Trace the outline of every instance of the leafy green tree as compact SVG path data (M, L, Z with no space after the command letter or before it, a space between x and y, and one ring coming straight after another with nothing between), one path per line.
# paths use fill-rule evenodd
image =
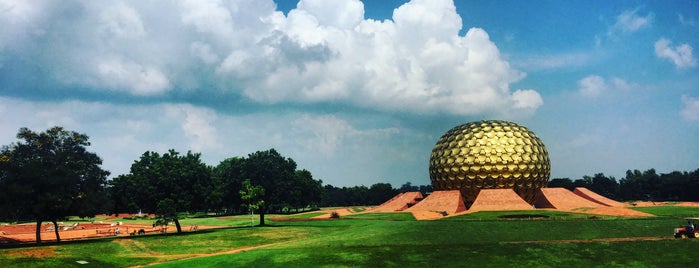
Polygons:
M243 181L242 187L239 192L241 199L250 212L252 217L255 210L259 210L260 208L264 206L265 202L262 197L265 195L265 189L258 185L252 185L249 179Z
M222 161L216 166L213 169L214 192L212 194L212 199L214 199L217 209L227 214L240 213L243 207L240 192L243 183L242 172L245 162L245 158L237 157L232 157Z
M171 220L175 223L178 233L182 231L176 212L187 212L205 211L209 209L212 202L208 195L214 190L211 178L211 169L201 161L200 154L189 152L185 155L181 155L172 149L162 155L155 152L147 151L136 161L131 165L130 173L120 176L113 180L111 189L115 200L114 202L119 208L140 209L158 214L159 218Z
M321 203L321 207L325 207L342 206L346 205L345 202L347 193L341 188L329 184L324 186L323 185Z
M310 171L304 169L295 171L294 178L289 188L294 189L288 192L290 195L288 199L289 206L294 207L298 211L299 208L308 206L315 207L320 206L322 191L322 181L313 179L313 177Z
M102 205L106 203L105 183L109 172L101 169L102 160L94 153L87 151L86 147L91 146L87 135L65 130L61 127L53 127L42 133L36 133L26 128L21 128L16 137L22 141L3 147L0 153L0 194L3 198L0 208L0 215L11 220L32 219L36 221L36 241L41 244L41 222L48 221L53 223L57 241L60 242L59 229L57 221L72 215L83 217L92 217L103 209Z
M390 183L376 183L371 186L368 191L368 205L377 205L381 204L396 195L398 191L394 189Z
M419 187L417 186L411 185L413 184L409 181L402 185L401 184L401 188L398 190L402 193L409 192L415 192L419 190Z
M265 190L261 197L264 202L259 209L260 221L260 225L265 225L264 217L266 212L274 205L277 206L285 202L285 198L287 194L288 181L294 179L296 167L296 164L293 159L281 156L276 150L272 149L265 151L258 151L249 155L245 162L242 172L244 178L249 178L252 184L264 188Z
M567 178L554 178L549 181L547 187L552 188L565 188L569 190L574 190L573 182L571 179Z
M618 199L619 191L619 185L614 177L607 177L602 173L596 173L591 180L592 182L589 187L590 190L597 193L612 199Z

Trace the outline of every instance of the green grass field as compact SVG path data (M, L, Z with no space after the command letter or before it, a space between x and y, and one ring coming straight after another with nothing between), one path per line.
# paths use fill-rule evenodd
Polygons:
M179 235L130 237L75 242L39 247L0 248L0 267L122 267L152 265L158 267L447 267L461 266L488 267L671 267L694 266L699 240L692 239L678 240L672 238L672 229L682 224L684 217L699 216L699 208L673 207L637 208L659 216L647 218L595 217L589 215L548 211L481 212L434 221L417 221L408 213L375 213L344 216L337 220L307 221L268 221L269 226L249 228L250 215L218 218L192 218L183 220L183 224L217 225L231 228L201 231ZM294 216L273 215L269 217L309 218L318 213L308 213ZM77 264L84 260L88 264Z

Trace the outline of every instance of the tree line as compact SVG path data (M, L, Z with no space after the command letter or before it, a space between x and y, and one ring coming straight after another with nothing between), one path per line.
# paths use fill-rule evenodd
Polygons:
M21 141L3 146L0 152L0 221L34 221L36 225L36 242L41 243L40 229L43 221L53 223L58 243L60 241L58 221L65 219L69 216L92 217L98 214L115 214L127 212L143 211L156 214L160 222L174 222L178 232L182 232L178 215L183 212L213 212L221 214L239 214L255 208L260 214L260 225L264 225L264 213L276 213L312 207L316 208L321 204L322 181L314 179L310 171L303 169L299 170L294 160L283 156L273 149L255 152L245 157L234 157L224 160L214 167L203 163L198 153L187 152L183 155L172 149L163 154L147 151L131 165L130 172L108 180L109 172L101 168L102 158L86 150L90 143L87 135L66 130L61 127L54 127L44 132L38 133L25 128L20 129L17 138Z
M412 185L409 181L397 188L388 183L377 183L370 186L335 187L313 178L310 171L298 168L295 160L283 156L273 149L251 153L246 157L231 157L214 166L203 164L200 153L181 154L173 149L163 153L146 151L131 166L129 172L108 180L109 172L101 168L102 158L86 149L90 146L88 135L54 127L40 133L22 127L17 134L18 142L3 146L0 152L0 221L34 221L36 225L36 242L41 243L40 230L42 222L52 222L59 242L58 222L70 216L93 217L98 214L134 213L140 211L155 213L160 222L173 222L180 233L179 215L184 212L203 212L228 215L258 212L260 225L264 225L265 213L288 213L334 206L379 205L401 192L419 191L426 195L433 191L430 185ZM548 187L564 187L572 190L576 187L584 187L615 200L675 200L692 201L699 200L699 194L691 187L699 184L699 169L693 172L675 172L658 175L653 168L646 171L627 171L626 177L617 182L614 177L607 177L601 173L573 181L567 178L557 178L550 181Z
M563 187L572 190L577 187L585 187L599 194L618 201L646 200L651 201L695 201L699 200L699 191L694 190L699 184L699 169L691 172L683 172L675 171L664 174L658 174L655 169L649 169L642 172L638 170L627 170L625 177L617 181L615 177L611 176L606 176L602 173L595 174L594 176L583 176L583 179L572 180L568 178L557 178L553 179L549 182L548 187Z

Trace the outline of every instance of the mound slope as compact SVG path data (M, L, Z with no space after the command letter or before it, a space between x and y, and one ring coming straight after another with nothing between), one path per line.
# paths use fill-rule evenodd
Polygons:
M605 206L614 207L625 207L625 204L608 198L598 194L586 188L582 187L576 187L573 192L578 195L586 199L600 204Z
M435 191L428 196L424 199L415 205L405 210L408 211L424 211L445 212L449 214L453 214L465 211L466 209L463 198L459 190L445 190L443 191Z
M482 189L468 211L494 211L517 210L530 210L534 208L529 204L516 193L515 193L513 189Z
M370 210L372 212L389 212L402 211L417 203L417 202L423 198L422 194L419 192L408 192L404 193L400 193L389 200L378 206Z
M576 208L581 208L585 207L590 208L594 208L604 206L600 204L586 199L564 188L541 188L534 205L538 208L551 208L563 210L572 210Z
M538 208L554 208L562 211L579 212L589 214L593 214L617 216L653 216L653 215L623 207L612 207L588 200L564 188L541 188L534 205Z

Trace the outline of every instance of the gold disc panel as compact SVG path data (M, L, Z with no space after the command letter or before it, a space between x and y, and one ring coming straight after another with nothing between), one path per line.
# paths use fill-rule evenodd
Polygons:
M434 190L460 190L466 203L470 206L481 189L492 189L511 188L525 200L531 204L535 201L537 190L547 185L550 174L550 161L546 147L536 135L525 127L512 122L492 120L467 123L453 128L441 137L433 148L430 159L429 166L430 179Z

